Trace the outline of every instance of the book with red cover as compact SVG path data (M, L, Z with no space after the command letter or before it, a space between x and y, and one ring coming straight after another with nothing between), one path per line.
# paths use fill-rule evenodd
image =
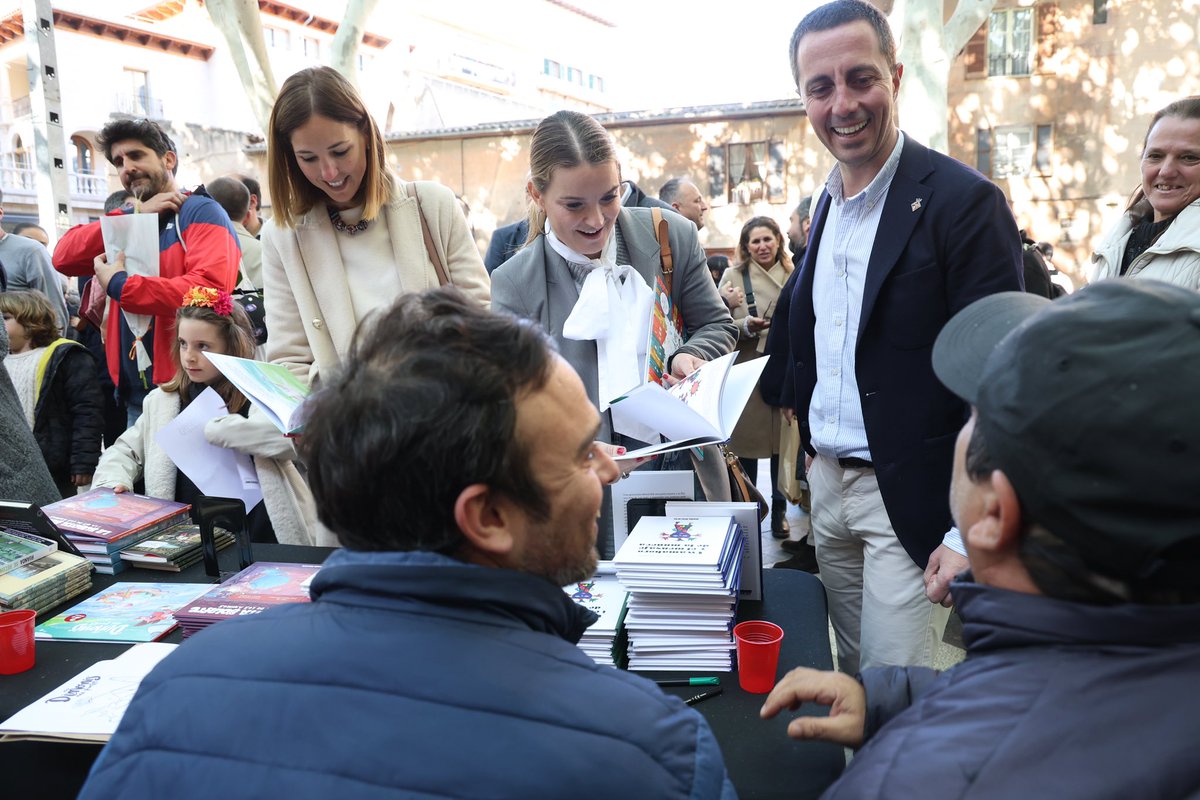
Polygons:
M149 536L148 532L162 530L187 520L190 505L139 495L128 492L118 494L107 488L99 488L46 505L42 510L69 538L81 538L113 542L139 532Z
M176 611L174 615L186 637L220 620L260 613L273 606L287 603L310 602L309 586L321 565L266 562L257 562Z

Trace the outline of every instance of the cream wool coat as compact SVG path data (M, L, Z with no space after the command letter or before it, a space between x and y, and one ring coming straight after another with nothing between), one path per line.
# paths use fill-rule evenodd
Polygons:
M756 386L730 439L730 448L739 456L745 458L767 458L779 452L782 421L780 409L767 406ZM777 261L770 270L765 270L752 259L749 264L751 283L758 317L772 317L780 293L790 273L786 272L781 261ZM748 302L744 302L730 313L738 327L737 364L763 356L768 331L764 330L756 337L746 337L742 321L749 315ZM729 285L744 289L743 271L738 267L729 267L722 276L719 289Z
M354 310L335 231L322 203L302 215L294 228L282 228L269 221L263 228L263 284L268 336L266 351L268 361L284 365L309 386L316 386L320 376L336 370L346 356L360 321ZM393 262L379 267L396 269L404 292L414 292L439 286L438 276L424 246L415 193L419 192L421 206L432 240L452 283L486 309L490 304L490 281L454 194L444 186L429 182L404 182L396 179L392 200L382 208L380 216L373 224L386 224L394 256ZM289 543L338 546L336 536L319 523L310 491L292 460L292 454L256 459L264 492L283 493L291 500L288 515L302 518L304 534ZM232 444L238 439L235 427L225 433Z

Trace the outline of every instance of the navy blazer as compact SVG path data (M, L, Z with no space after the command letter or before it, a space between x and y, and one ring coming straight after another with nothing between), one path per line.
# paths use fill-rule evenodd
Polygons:
M969 407L940 383L932 370L931 353L935 338L949 318L975 300L995 292L1022 290L1022 247L1016 224L1001 189L975 171L906 137L897 170L889 188L868 265L855 356L855 368L868 441L882 497L896 535L914 561L922 569L952 523L948 498L955 440L969 413ZM796 408L805 449L811 452L808 410L816 382L814 332L813 275L831 198L822 190L812 219L813 232L792 296L787 320L792 380L785 389L784 405Z
M517 222L497 228L493 233L486 253L484 257L484 265L489 275L498 267L523 247L528 237L528 219L522 219Z

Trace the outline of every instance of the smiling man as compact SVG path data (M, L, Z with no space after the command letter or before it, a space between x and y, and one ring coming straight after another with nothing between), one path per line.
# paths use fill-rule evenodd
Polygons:
M887 21L877 9L858 0L836 0L809 13L794 31L790 48L791 68L816 137L837 160L815 205L809 242L793 292L788 325L792 378L783 405L795 410L809 459L812 537L836 635L840 667L853 675L863 665L932 663L948 612L926 600L923 572L936 548L931 573L950 576L966 562L939 547L952 526L947 501L954 438L967 416L966 405L936 382L929 359L933 341L948 317L983 295L1021 288L1021 247L1016 225L1000 190L978 173L913 141L898 129L897 97L904 72Z
M618 468L595 439L601 421L579 378L536 325L481 310L458 290L449 287L405 295L389 310L366 321L340 375L326 377L307 421L301 446L320 516L345 547L329 556L312 583L312 603L286 606L214 626L185 643L148 676L80 796L84 798L250 798L461 797L528 798L596 797L734 798L713 733L699 715L643 678L595 663L574 645L596 616L572 602L560 586L589 577L595 569L597 525L603 486L618 478Z
M109 162L117 169L122 186L136 198L113 213L143 213L159 215L159 268L157 277L127 274L122 260L110 264L102 258L105 250L100 221L74 226L60 239L53 256L54 267L67 276L95 276L113 303L109 312L105 345L109 372L122 400L128 405L130 426L140 414L143 397L156 385L172 379L175 369L170 356L178 301L190 287L201 286L231 291L236 283L240 254L237 238L227 215L209 196L181 192L174 181L179 162L176 146L154 121L122 119L108 123L100 132L100 143ZM131 355L135 337L122 311L154 318L143 338L152 366L143 371Z

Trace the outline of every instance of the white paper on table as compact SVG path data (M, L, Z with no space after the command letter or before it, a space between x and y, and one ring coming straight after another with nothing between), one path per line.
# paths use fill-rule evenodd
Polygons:
M0 742L32 739L56 741L107 741L116 730L140 683L156 664L172 652L178 645L165 643L145 643L136 645L115 659L94 664L34 703L19 711L0 725Z
M128 274L149 277L160 276L159 259L159 218L157 214L123 214L101 217L101 229L108 263L114 263L119 252L125 254L125 269ZM145 336L153 316L128 312L122 307L127 323L134 334L138 369L142 372L151 366L151 359L140 337Z
M638 419L661 433L668 441L625 453L615 460L625 460L728 440L766 365L768 359L760 358L734 365L735 352L705 364L675 386L667 389L653 383L647 383L612 401L610 406L615 414L619 410L627 416Z
M614 552L618 551L628 535L630 528L628 512L628 504L630 500L641 498L693 500L695 495L694 473L686 470L671 470L647 471L635 470L629 474L628 478L611 484L612 512L614 539Z
M181 471L207 496L242 499L248 512L263 500L256 471L249 455L208 443L204 435L204 427L207 422L228 413L224 402L216 391L209 386L173 420L158 431L156 438L159 445Z

